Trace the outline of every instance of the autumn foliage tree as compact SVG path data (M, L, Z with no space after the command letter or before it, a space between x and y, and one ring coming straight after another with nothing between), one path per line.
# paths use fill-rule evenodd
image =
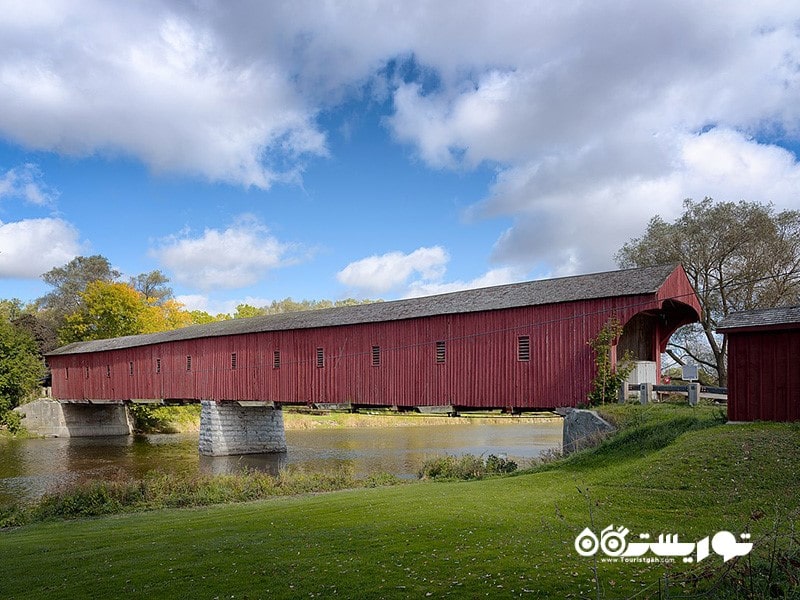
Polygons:
M169 330L191 324L191 316L182 309L182 305L174 300L167 300L159 304L127 284L115 282L95 281L88 284L85 291L80 294L81 301L78 309L65 317L65 324L60 333L61 340L65 343L101 339Z

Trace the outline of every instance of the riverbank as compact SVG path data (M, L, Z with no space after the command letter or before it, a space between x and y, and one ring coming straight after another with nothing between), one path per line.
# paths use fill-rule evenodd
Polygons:
M365 411L355 413L331 411L313 411L291 407L283 409L284 425L287 430L301 430L327 428L338 428L401 427L435 425L461 425L477 423L492 424L517 423L541 423L560 422L562 418L552 413L526 413L522 415L514 415L502 414L498 411L489 412L471 413L456 417L444 415L428 415L416 413L402 413L385 410ZM147 433L185 433L199 431L200 421L200 405L173 406L132 405L131 410L138 430Z
M477 424L548 423L559 422L563 419L557 415L545 414L520 416L516 415L502 415L498 413L476 413L458 417L425 415L416 413L391 413L387 411L370 413L323 412L315 413L284 410L284 425L287 430L297 430L321 428L361 428L457 425Z
M725 425L718 409L655 405L610 408L606 413L624 429L597 448L524 474L473 482L421 483L181 510L174 509L64 522L43 523L0 532L0 550L5 559L0 594L8 598L61 597L183 598L187 597L286 598L329 596L368 598L442 597L560 597L653 598L666 587L685 596L715 587L714 597L759 597L756 592L771 589L781 597L797 597L787 572L798 559L796 527L800 509L800 426L785 424ZM627 527L632 541L639 534L678 534L683 542L696 542L719 531L750 532L755 546L748 556L726 562L714 552L700 564L662 561L650 553L648 561L607 561L577 554L574 539L587 527L598 533L609 525Z

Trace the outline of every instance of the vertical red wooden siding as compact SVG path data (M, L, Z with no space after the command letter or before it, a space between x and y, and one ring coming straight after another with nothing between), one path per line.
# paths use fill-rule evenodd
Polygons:
M202 338L93 353L56 355L48 358L53 376L53 397L64 400L90 400L95 399L264 400L282 403L345 403L405 407L452 404L461 407L492 408L551 408L585 403L594 371L594 362L587 343L613 314L624 324L641 311L659 311L667 299L677 298L699 312L693 292L684 277L670 277L657 294L618 297L382 322ZM518 361L518 336L530 337L530 361ZM651 336L659 354L670 332L658 326ZM436 342L445 341L445 361L436 362ZM380 347L380 365L373 366L373 346ZM273 368L274 351L280 351L280 368ZM324 366L318 367L317 349L324 351ZM236 369L230 362L236 352Z
M800 328L784 330L732 332L728 334L729 342L728 418L733 421L767 420L772 421L800 421Z

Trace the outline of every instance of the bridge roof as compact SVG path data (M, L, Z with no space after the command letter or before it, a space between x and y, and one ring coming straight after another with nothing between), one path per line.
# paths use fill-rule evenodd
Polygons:
M655 294L678 266L664 265L502 285L416 298L359 305L228 320L193 326L164 332L73 343L50 352L48 356L107 351L184 340L255 333L393 321L441 315L488 311L531 306L616 297Z

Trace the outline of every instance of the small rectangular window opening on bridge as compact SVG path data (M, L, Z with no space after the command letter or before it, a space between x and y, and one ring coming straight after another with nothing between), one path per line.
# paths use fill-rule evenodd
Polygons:
M88 379L90 375L90 370L88 366L86 366L85 369L85 378Z
M436 341L436 363L444 363L446 358L446 346L445 341Z
M236 371L237 367L237 353L231 353L231 369Z
M69 380L69 367L66 367L65 370L65 379L68 380Z
M275 369L279 369L281 365L281 354L279 350L275 350L273 353L273 368Z
M187 371L191 371L192 369L192 358L190 355L186 357L186 369Z
M160 358L156 358L156 366L155 364L156 370L156 374L160 374L161 372L161 360Z
M325 363L324 356L324 349L320 347L316 349L316 359L317 367L319 368L323 368Z
M530 361L530 336L518 336L518 361L526 362Z
M107 365L106 370L106 377L109 378L111 377L111 370L110 365Z
M380 346L373 345L372 348L372 366L380 366L381 362L381 351Z
M134 375L134 362L132 361L130 362L129 363L129 375L132 376Z

